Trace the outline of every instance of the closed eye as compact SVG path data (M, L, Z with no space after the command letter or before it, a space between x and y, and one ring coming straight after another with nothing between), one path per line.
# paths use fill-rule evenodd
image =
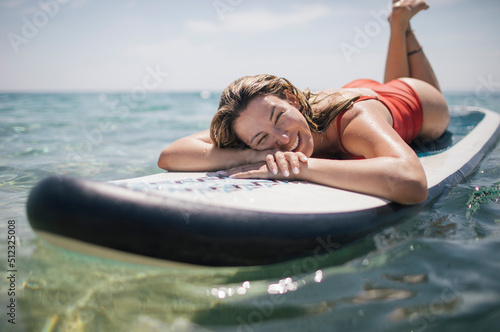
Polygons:
M278 121L283 113L285 113L285 111L282 111L278 113L275 120L275 126L278 122Z
M257 146L259 146L264 140L267 136L267 134L265 134L265 136L264 134L258 142L257 141Z
M286 111L287 110L283 110L276 112L276 107L273 107L271 114L270 120L271 122L274 115L275 113L276 115L274 119L274 123L275 127L277 125L279 120L281 117ZM257 135L254 137L258 137L261 133L262 135L255 145L257 149L263 142L264 142L268 135L269 134L263 134L262 132Z

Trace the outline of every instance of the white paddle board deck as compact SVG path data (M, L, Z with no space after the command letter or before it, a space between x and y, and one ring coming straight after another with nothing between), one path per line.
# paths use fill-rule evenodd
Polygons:
M57 245L101 256L111 257L108 252L119 253L122 258L128 256L136 262L146 262L140 257L205 265L248 265L267 264L316 253L320 250L330 250L360 239L375 231L417 211L437 197L446 186L457 184L471 174L482 158L498 139L500 132L500 116L496 113L479 108L453 109L449 130L439 139L432 142L417 142L413 144L427 175L429 194L425 202L414 205L401 205L376 197L304 182L245 179L232 179L212 173L185 173L165 172L148 176L105 183L59 176L50 177L41 181L32 191L27 204L28 217L33 228L40 236Z

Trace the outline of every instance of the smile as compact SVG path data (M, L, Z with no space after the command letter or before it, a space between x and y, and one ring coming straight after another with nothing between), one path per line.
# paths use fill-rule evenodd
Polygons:
M299 136L298 134L295 142L289 149L289 151L294 151L298 146L300 142Z

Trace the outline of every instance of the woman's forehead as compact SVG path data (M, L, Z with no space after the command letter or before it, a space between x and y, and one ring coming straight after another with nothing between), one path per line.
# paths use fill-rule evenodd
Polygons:
M274 106L276 106L280 104L280 103L284 101L280 98L276 96L272 95L265 95L261 96L258 96L252 99L249 103L247 107L248 108L265 108L270 109Z

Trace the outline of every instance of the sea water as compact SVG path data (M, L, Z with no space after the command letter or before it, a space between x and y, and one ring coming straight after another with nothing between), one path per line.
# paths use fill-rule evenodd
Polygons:
M177 138L206 129L217 106L219 93L203 92L186 93L152 93L139 100L126 93L31 93L0 94L0 259L3 279L0 283L0 331L450 331L498 331L500 324L500 144L496 145L483 160L475 173L464 182L447 189L436 201L421 212L352 245L322 256L302 258L270 266L214 268L161 268L121 263L75 253L52 246L39 239L30 228L25 211L26 200L31 187L44 177L55 174L73 175L104 181L136 177L159 172L156 162L161 150ZM481 106L500 113L500 94L446 93L450 105Z

